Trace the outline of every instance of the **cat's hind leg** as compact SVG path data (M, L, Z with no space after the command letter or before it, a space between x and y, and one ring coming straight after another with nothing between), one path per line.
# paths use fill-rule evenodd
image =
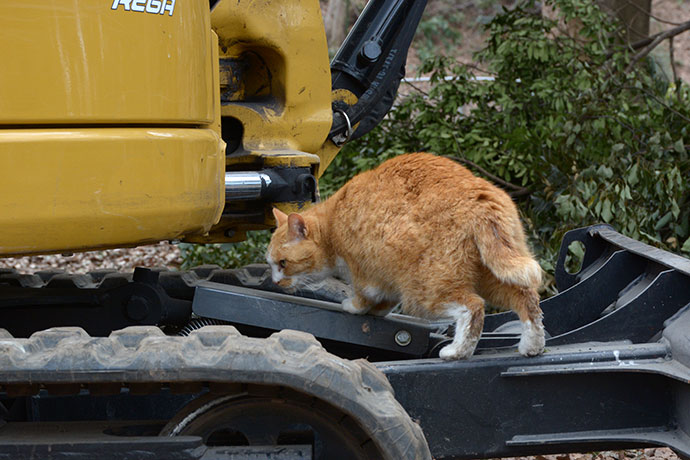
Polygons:
M517 314L522 324L522 332L520 341L518 345L518 351L524 356L536 356L543 352L545 344L545 332L542 321L542 312L539 306L539 296L536 288L526 288L511 284L503 283L494 277L488 277L482 280L480 293L491 303L510 308Z
M477 295L468 291L464 291L455 296L453 300L449 300L439 304L441 307L442 316L450 317L455 320L455 333L452 343L441 349L439 353L439 357L445 360L463 359L472 355L475 349L483 328L484 314L484 300Z
M523 329L518 347L518 351L524 356L536 356L540 354L544 351L545 343L545 332L542 320L543 315L539 305L539 295L535 289L520 288L514 287L513 292L511 296L513 301L512 308L518 315L522 323Z

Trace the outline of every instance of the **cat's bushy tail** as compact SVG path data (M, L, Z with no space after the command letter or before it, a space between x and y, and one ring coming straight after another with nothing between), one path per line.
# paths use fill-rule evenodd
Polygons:
M536 260L531 255L525 242L520 222L507 222L501 219L494 219L483 222L479 225L475 234L475 239L483 264L502 282L529 288L538 288L541 283L541 268Z

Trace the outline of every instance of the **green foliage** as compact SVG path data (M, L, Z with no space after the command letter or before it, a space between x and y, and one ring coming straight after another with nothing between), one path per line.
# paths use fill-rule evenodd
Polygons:
M423 60L427 60L440 53L445 54L453 48L458 46L461 41L462 35L458 26L463 22L465 18L463 13L457 7L455 0L437 0L429 3L419 24L413 46L417 51L419 58Z
M234 268L243 266L254 263L264 263L266 250L271 234L267 231L263 232L257 231L247 233L247 240L240 243L212 244L203 245L197 244L180 243L179 246L183 260L182 269L188 269L199 265L212 264L218 265L224 268Z
M546 270L552 271L562 235L571 228L607 221L624 234L673 250L690 252L689 143L690 92L685 84L672 85L651 73L648 66L628 68L630 57L619 44L618 25L589 0L553 0L567 21L580 20L581 28L576 38L554 32L557 23L532 13L531 1L498 15L487 25L490 35L488 45L477 57L481 65L495 77L493 81L476 81L468 68L445 57L432 58L423 65L422 72L432 75L428 92L416 91L401 101L377 129L359 141L348 145L328 170L322 183L328 194L354 174L399 153L422 150L467 159L515 186L507 191L525 187L531 192L519 203L536 252Z

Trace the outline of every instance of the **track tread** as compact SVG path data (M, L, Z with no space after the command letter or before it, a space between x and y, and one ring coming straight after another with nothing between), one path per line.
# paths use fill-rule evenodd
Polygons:
M365 360L350 361L328 353L311 334L284 329L265 339L242 336L233 326L207 326L191 332L188 337L165 336L159 328L151 326L133 326L114 332L108 337L91 337L80 328L54 328L38 332L27 339L0 338L0 381L6 384L21 384L26 382L48 386L52 384L77 383L83 384L117 382L158 388L162 385L180 382L228 382L282 386L310 395L341 409L357 421L391 460L431 459L428 447L420 427L413 422L394 396L392 388L383 374Z
M148 268L158 274L158 283L170 297L187 300L192 300L196 284L200 281L208 281L284 293L285 291L271 281L270 270L267 264L255 264L236 269L222 269L216 265L204 265L192 268L188 271L171 271L161 267ZM107 270L94 271L84 274L69 274L61 270L40 271L33 274L21 274L13 269L0 269L0 291L3 286L50 289L55 288L103 289L120 287L131 282L134 274ZM343 283L333 279L329 279L310 289L299 289L293 293L300 296L339 303L348 296L348 287Z

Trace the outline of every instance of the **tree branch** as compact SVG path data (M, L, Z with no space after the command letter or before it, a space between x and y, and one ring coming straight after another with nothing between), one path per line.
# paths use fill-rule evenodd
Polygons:
M681 24L676 28L663 32L661 32L628 45L627 46L631 51L636 51L649 45L662 35L666 33L687 25L687 22ZM606 56L606 60L610 58L615 54L616 50L609 50ZM679 33L674 34L674 36L678 34L683 32L685 30L681 30Z
M651 42L635 55L626 69L626 73L630 72L636 63L645 57L664 40L671 38L690 29L690 21L687 21L678 26L650 37Z
M531 194L530 189L513 184L506 181L497 176L494 175L475 163L467 159L448 155L441 155L445 157L470 167L476 170L498 184L513 191L508 193L513 197L517 197Z
M670 111L680 118L689 123L690 123L690 119L682 114L648 91L644 89L633 86L624 86L624 88L636 91L640 91L656 102Z
M406 84L410 86L415 90L428 97L429 96L428 92L425 91L416 85L409 81L402 81Z
M456 58L457 59L454 59L456 63L462 66L473 69L481 73L483 73L487 75L498 75L494 72L492 72L488 70L480 68L479 66L473 63L462 61Z

